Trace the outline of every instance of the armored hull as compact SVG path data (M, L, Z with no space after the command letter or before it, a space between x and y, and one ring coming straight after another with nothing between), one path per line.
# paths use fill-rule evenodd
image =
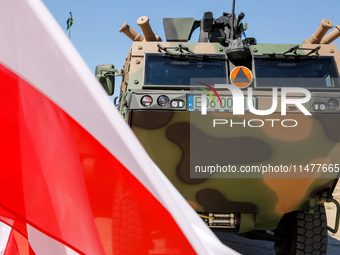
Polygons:
M323 221L317 212L324 214L322 202L337 202L331 199L340 173L340 136L338 131L340 126L340 83L339 79L340 55L336 46L328 44L340 34L339 30L324 36L332 24L325 19L315 34L301 44L258 44L254 38L239 39L246 26L241 23L242 14L237 19L229 13L214 20L211 13L205 13L202 20L186 19L164 19L167 40L163 42L160 38L154 35L145 17L141 17L137 23L142 27L145 39L125 24L120 31L126 33L134 42L124 64L118 108L152 159L213 231L232 231L242 234L250 231L271 230L275 232L277 254L295 254L297 237L292 241L292 232L296 231L296 217L309 218L308 213L318 220ZM113 74L119 70L100 66L96 75L104 86L113 81L107 74ZM198 43L187 42L194 29L200 27L201 32ZM322 228L327 229L324 222Z

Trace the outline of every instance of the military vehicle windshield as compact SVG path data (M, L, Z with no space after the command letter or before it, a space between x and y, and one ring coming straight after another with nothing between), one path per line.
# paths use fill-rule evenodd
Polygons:
M145 66L144 85L162 85L185 86L190 86L190 78L214 78L221 79L221 83L226 83L226 62L219 60L212 60L204 61L187 59L189 60L179 60L181 59L163 57L163 54L146 54L145 59Z
M254 58L255 65L256 87L300 87L321 89L322 88L339 88L339 77L333 56L321 56L314 58L291 59L277 58L262 58L262 55Z

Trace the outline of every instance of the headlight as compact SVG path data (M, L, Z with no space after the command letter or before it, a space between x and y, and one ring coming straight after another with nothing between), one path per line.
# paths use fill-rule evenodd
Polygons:
M324 111L325 109L326 111L327 107L325 104L320 104L319 106L320 110Z
M318 111L325 111L327 108L326 104L322 103L317 103L313 104L313 110Z
M176 108L183 108L184 106L185 105L183 100L175 100L171 101L171 107Z
M339 102L335 99L330 99L328 102L328 109L333 110L337 110L339 106Z
M169 99L168 97L163 95L163 96L158 97L158 100L157 101L160 106L163 107L167 106L169 103Z
M146 107L151 105L153 101L151 97L149 96L143 96L141 100L141 104Z

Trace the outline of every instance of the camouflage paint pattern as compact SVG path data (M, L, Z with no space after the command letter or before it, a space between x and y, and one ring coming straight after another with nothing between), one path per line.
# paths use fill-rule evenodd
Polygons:
M185 110L176 110L169 108L161 108L147 109L140 105L140 96L145 95L150 95L154 97L154 102L159 95L173 93L185 101L189 90L171 90L147 88L143 87L145 63L144 59L145 53L161 53L157 46L158 42L134 41L124 65L125 74L121 84L121 99L120 111L150 156L163 172L197 212L241 213L241 224L239 232L243 232L254 229L263 230L274 230L284 213L303 209L309 199L316 197L322 191L332 189L337 173L330 178L320 178L319 174L312 174L306 178L277 178L270 174L266 174L259 178L212 178L190 179L189 171L190 159L190 132L195 132L197 137L201 137L207 144L220 143L215 147L223 148L230 156L225 163L234 165L251 164L268 164L277 165L284 164L288 165L292 163L304 166L311 163L340 163L338 159L340 154L340 136L338 131L340 126L340 111L332 115L316 115L312 117L305 116L298 111L287 108L288 116L274 115L278 119L290 119L290 115L304 125L299 125L293 130L280 127L274 128L269 127L234 129L228 133L224 127L212 129L209 121L201 121L200 112L189 112ZM255 44L250 47L252 55L260 55L266 53L282 53L297 44ZM226 48L218 43L182 43L196 53L215 54L224 54ZM325 56L333 56L340 71L340 55L336 45L320 45L319 54ZM265 119L266 117L256 116L249 113L241 117L233 116L229 113L209 112L205 118L210 119L214 118L253 119ZM267 91L255 91L254 95L258 98L258 109L268 109L272 100L267 98L272 94ZM160 42L165 47L177 47L179 42ZM209 158L209 153L215 153L211 145L202 157ZM301 48L315 48L315 45L303 44ZM311 102L305 107L314 114ZM340 92L333 92L332 97L340 98ZM227 91L220 94L231 95ZM312 92L312 101L316 94ZM230 70L234 67L230 62ZM280 112L279 106L276 113Z

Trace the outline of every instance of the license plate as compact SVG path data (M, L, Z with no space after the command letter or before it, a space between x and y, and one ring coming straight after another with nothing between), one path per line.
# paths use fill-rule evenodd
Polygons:
M220 102L218 98L214 96L215 102L210 96L206 96L206 99L207 111L229 112L233 112L233 97L231 96L220 96L222 104ZM188 95L188 110L191 111L199 111L201 110L202 102L202 96L200 95ZM244 100L244 106L245 112L249 112L249 108L247 102L247 98L245 95ZM256 97L253 97L253 105L257 110L257 101Z

